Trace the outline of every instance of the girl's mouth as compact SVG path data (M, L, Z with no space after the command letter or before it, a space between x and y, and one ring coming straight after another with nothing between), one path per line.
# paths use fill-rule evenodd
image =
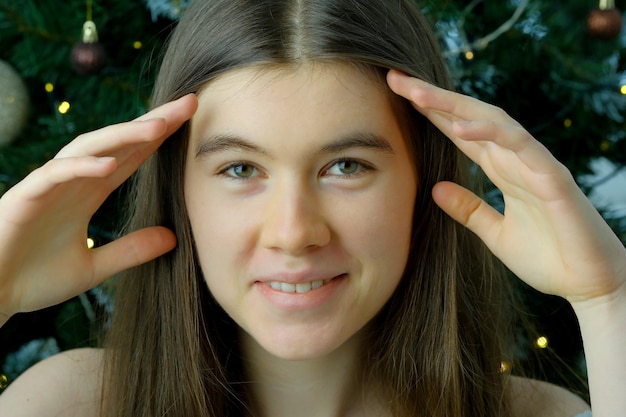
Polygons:
M326 280L317 280L308 282L296 283L290 283L277 281L273 281L269 282L269 286L273 289L281 292L288 293L301 293L299 294L307 293L313 290L320 288L332 280L328 279Z

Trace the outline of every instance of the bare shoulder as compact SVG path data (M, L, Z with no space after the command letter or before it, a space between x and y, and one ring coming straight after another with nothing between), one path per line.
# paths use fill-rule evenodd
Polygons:
M571 392L561 387L549 383L536 380L518 377L511 377L509 385L512 398L513 414L516 417L574 417L581 413L587 411L590 407L583 399Z
M0 414L4 417L46 417L50 416L79 417L96 417L100 401L101 373L103 358L102 351L98 349L78 349L60 353L36 364L24 373L7 388L5 392L0 395Z

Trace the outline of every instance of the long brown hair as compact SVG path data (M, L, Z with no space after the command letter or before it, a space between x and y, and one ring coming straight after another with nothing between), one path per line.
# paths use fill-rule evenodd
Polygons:
M410 141L420 185L414 212L412 246L403 279L391 299L368 326L368 349L363 372L378 383L394 416L509 416L500 365L503 358L503 294L499 271L492 257L474 236L445 215L434 204L429 192L437 181L450 180L470 187L470 165L456 148L434 126L403 102L404 114L409 120ZM236 326L213 300L199 270L183 196L183 169L185 161L186 133L186 126L171 137L141 169L135 178L129 230L158 224L172 228L178 239L178 248L161 258L128 272L117 288L115 315L107 336L103 402L103 417L207 416L218 417L251 414L238 350ZM392 67L448 89L452 86L431 29L412 0L199 0L191 4L171 37L156 84L152 105L156 106L202 88L207 82L236 67L290 65L315 61L343 62L367 69L383 83L386 70Z

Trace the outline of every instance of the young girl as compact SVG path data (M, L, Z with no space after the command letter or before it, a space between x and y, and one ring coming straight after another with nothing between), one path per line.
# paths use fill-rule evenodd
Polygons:
M510 376L500 371L501 361L508 358L509 302L494 254L522 279L539 290L568 298L578 316L585 344L594 417L619 416L626 410L626 360L623 348L626 341L626 250L579 190L567 170L502 110L453 92L434 39L413 0L214 0L193 2L181 20L167 47L154 95L154 110L138 119L79 136L48 163L5 194L0 201L0 312L2 318L61 302L122 271L129 270L117 284L116 309L104 349L66 352L35 365L0 396L1 416L299 416L574 416L589 409L578 397L552 385ZM127 235L90 251L84 245L89 219L108 195L137 170ZM471 169L463 153L479 165L503 193L506 206L503 216L471 192Z

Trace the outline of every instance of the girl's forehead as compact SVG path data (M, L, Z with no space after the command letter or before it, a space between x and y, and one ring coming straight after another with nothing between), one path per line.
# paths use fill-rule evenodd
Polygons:
M229 128L249 126L267 127L279 123L283 128L292 125L294 129L307 127L319 130L319 123L340 125L360 124L365 128L388 124L394 117L395 110L387 87L371 75L352 65L331 63L309 63L295 66L256 66L232 70L209 82L198 95L199 107L192 120L192 134L198 131L194 126L202 125L215 128Z
M384 77L380 75L380 70L376 70L372 67L347 63L335 62L314 61L295 64L283 64L257 65L230 70L207 82L198 93L199 98L209 93L228 92L239 95L251 95L272 93L289 95L301 93L305 90L332 88L344 89L346 93L360 95L364 88L368 90L374 88L385 94L392 94L386 84Z
M205 149L207 143L216 138L238 138L240 144L245 140L270 150L290 148L295 153L304 150L308 151L327 147L339 138L364 137L404 138L404 129L385 85L357 67L345 64L317 64L283 67L249 67L229 71L207 84L199 95L199 108L191 121L190 144L193 149ZM397 149L404 148L403 140L393 140L391 147Z

